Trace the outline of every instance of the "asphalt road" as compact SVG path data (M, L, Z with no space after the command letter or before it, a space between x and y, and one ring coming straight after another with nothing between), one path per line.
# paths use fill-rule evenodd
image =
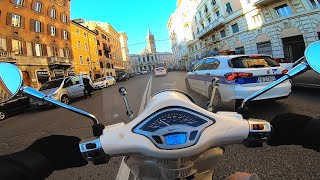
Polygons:
M215 171L214 179L223 179L236 172L246 172L258 174L261 179L320 179L320 154L312 150L304 149L299 146L290 146L268 147L249 149L240 145L226 146L226 152ZM92 137L90 120L78 115L59 108L56 108L47 110L30 112L12 117L4 121L0 122L0 154L4 154L20 150L32 143L36 139L53 134L73 135L78 136L83 139ZM123 102L118 92L118 88L122 86L126 87L129 93L129 101L135 115L139 113L142 98L149 79L149 75L144 75L135 77L129 81L118 83L114 86L101 90L95 92L92 98L84 99L80 99L70 104L92 113L96 115L100 121L107 125L119 122L128 122ZM251 103L250 110L251 117L270 120L279 113L291 112L313 116L320 116L319 106L320 96L316 90L302 89L294 89L292 93L288 99L276 101ZM49 179L115 179L120 165L121 158L114 158L106 165L95 166L91 165L84 167L58 171L49 177ZM152 78L152 86L150 95L161 89L178 89L186 91L184 82L185 72L169 72L167 76ZM198 105L204 108L207 100L193 91L187 92L193 97Z

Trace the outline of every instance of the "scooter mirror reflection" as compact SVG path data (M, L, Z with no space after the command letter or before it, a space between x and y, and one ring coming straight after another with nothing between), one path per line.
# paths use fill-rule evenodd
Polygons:
M0 63L0 103L8 101L10 99L16 95L19 91L22 85L22 80L23 82L21 71L15 65L8 63Z
M308 63L313 70L320 74L320 41L317 41L308 46L308 47L305 51L305 56L307 60Z

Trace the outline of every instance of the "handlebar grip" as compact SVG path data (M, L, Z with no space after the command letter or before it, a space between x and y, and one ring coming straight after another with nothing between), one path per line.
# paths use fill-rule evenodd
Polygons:
M80 150L83 155L83 156L87 161L91 161L95 165L105 164L108 163L111 158L112 157L104 152L99 139L95 139L95 140L79 144L79 146Z

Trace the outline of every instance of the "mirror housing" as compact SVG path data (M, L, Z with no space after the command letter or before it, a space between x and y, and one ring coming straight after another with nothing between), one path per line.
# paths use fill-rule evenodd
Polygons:
M317 41L308 46L306 50L305 51L305 56L308 63L311 68L312 69L319 74L320 74L320 41Z
M0 103L5 102L9 100L19 93L20 90L23 83L22 73L21 72L14 64L8 63L0 63L0 88L1 92L0 97Z

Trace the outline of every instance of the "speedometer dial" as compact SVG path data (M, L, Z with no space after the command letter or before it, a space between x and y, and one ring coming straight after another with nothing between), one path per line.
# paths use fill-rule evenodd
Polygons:
M144 131L153 132L163 128L167 126L178 125L182 125L186 126L197 127L207 122L199 117L189 113L183 111L171 110L173 111L169 111L162 113L161 113L152 118L150 121L143 125L140 129Z

